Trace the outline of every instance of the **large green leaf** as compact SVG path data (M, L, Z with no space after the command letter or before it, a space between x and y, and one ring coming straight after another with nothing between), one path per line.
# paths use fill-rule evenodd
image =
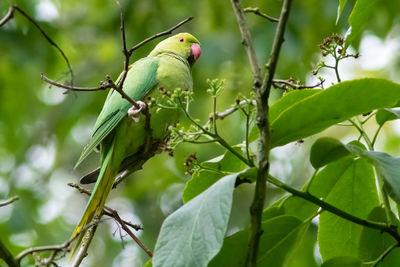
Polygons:
M376 266L380 267L387 267L400 266L400 248L398 247L396 247L386 256L381 263Z
M330 163L319 173L315 177L310 185L310 192L331 204L349 213L362 218L366 218L374 207L379 206L379 201L375 183L374 172L372 166L367 160L360 158L356 159L350 158L343 158L343 159ZM320 215L318 235L318 241L321 255L324 261L337 257L357 255L359 246L361 232L363 227L326 211Z
M337 21L338 21L341 14L347 2L347 0L339 0L338 12L337 17Z
M276 117L270 117L272 134L271 139L272 147L281 146L317 133L335 124L348 119L359 114L363 114L375 109L390 107L394 106L400 98L400 85L383 79L366 78L366 79L355 80L343 82L332 86L325 90L322 90L307 97L300 98L298 102L293 103L288 106L279 104L287 97L294 98L295 94L305 95L299 91L295 91L285 96L271 107L272 111L277 104L277 108L282 105L284 108L279 108L280 112L274 112L274 114L280 114Z
M286 94L282 97L274 104L271 107L269 111L269 115L270 121L274 121L277 117L287 109L299 102L317 93L321 92L321 90L315 89L305 89L301 90L295 90L290 92Z
M325 262L320 266L323 267L361 267L366 265L363 265L360 259L353 257L349 256L345 256L343 257L336 257L329 260Z
M205 168L216 170L214 171L207 170L205 169L200 171L193 174L191 179L187 182L184 189L182 198L184 203L189 201L205 190L219 179L225 175L227 175L223 172L238 172L244 168L244 163L240 160L232 153L229 150L222 155L208 161L201 163ZM240 153L241 153L240 148L234 148Z
M379 125L383 125L386 122L392 120L399 119L400 117L400 110L396 109L391 109L387 108L385 109L380 109L376 114L376 120Z
M263 221L271 219L271 218L283 215L288 215L296 217L301 220L305 220L311 217L317 213L319 206L312 203L299 197L293 196L284 196L263 211L262 219Z
M359 148L359 147L351 145L345 146L353 153L357 155L365 158L369 160L375 167L379 175L384 181L384 185L388 192L391 197L398 203L400 203L400 157L395 158L386 153L373 151L367 151Z
M396 241L393 237L386 233L382 233L380 230L364 227L361 234L360 244L359 251L359 258L365 261L374 261L385 251L392 245L396 243ZM386 223L386 214L384 208L380 207L375 207L368 216L367 219L373 221L378 222L382 222ZM400 264L398 262L397 266Z
M317 169L324 166L329 163L345 156L349 155L350 153L340 141L336 139L327 137L323 137L318 139L311 148L310 155L310 161L313 167Z
M157 267L160 266L166 267L171 266L207 266L208 262L216 255L222 246L228 222L231 209L233 191L235 182L237 175L228 175L218 181L205 191L190 201L166 218L162 226L156 243L153 261L153 266Z
M349 31L350 32L346 37L346 47L352 44L361 34L365 24L367 22L371 19L371 14L373 11L374 6L375 6L378 1L379 0L357 0L357 1L353 9L349 18L349 22L350 26Z
M305 231L309 225L309 221L304 222L295 217L283 215L285 216L281 216L275 217L263 222L262 227L265 230L262 235L260 241L257 266L282 266L287 256L291 251L297 240ZM220 252L210 263L209 267L234 267L245 266L247 242L248 243L249 230L242 230L225 239L223 247Z

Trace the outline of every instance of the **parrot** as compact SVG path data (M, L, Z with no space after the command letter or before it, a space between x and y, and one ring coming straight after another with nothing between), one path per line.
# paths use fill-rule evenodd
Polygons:
M158 43L147 57L142 58L130 65L122 88L125 93L137 103L138 107L133 105L114 90L110 90L102 109L95 123L89 143L84 149L76 165L80 165L91 152L99 148L100 154L100 168L86 177L83 182L88 183L96 181L94 188L81 218L73 233L71 238L76 238L76 244L71 253L70 261L73 257L74 253L81 243L87 227L93 219L101 216L107 197L113 187L114 181L120 171L126 169L131 171L138 170L137 166L155 153L148 153L148 149L154 149L155 140L162 140L168 133L168 128L179 120L179 109L162 109L155 107L149 107L150 121L145 122L147 118L141 110L147 108L146 99L156 99L166 93L171 93L178 88L192 91L193 83L191 71L194 64L201 55L201 48L198 39L189 33L179 33ZM147 129L149 124L151 131Z

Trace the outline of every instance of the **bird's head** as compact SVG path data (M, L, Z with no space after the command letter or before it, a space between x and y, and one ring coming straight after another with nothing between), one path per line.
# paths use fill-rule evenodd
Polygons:
M199 41L192 35L188 33L180 33L166 39L162 41L154 48L150 54L150 56L154 56L164 52L171 52L180 56L186 59L189 63L192 66L201 55L201 50Z

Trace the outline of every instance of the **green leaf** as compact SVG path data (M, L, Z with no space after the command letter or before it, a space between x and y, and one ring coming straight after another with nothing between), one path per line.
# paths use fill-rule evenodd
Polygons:
M311 202L295 196L284 196L274 203L265 209L264 209L262 217L262 221L268 220L275 217L282 215L288 215L296 217L301 220L305 220L311 217L317 213L319 207Z
M337 17L336 23L337 23L342 12L347 2L347 0L339 0L338 12Z
M379 125L383 125L386 122L392 120L399 119L400 117L400 110L396 109L391 109L387 108L385 109L380 109L376 114L376 120Z
M222 246L223 241L227 226L231 209L233 191L235 182L237 175L228 175L218 181L205 191L190 201L166 218L162 225L156 244L153 260L153 265L166 267L171 266L207 266L208 262L216 255Z
M152 259L151 258L142 266L145 267L152 267Z
M320 92L321 92L321 90L315 89L305 89L303 90L295 90L290 92L286 94L282 97L274 104L271 107L269 111L269 115L270 121L275 121L279 116L281 114L287 109L294 105L295 104L311 96Z
M215 171L202 170L193 174L191 179L187 182L184 189L182 198L184 203L189 201L205 190L210 186L217 181L222 177L227 174L223 172L238 172L244 168L244 163L229 151L222 155L208 161L201 163L203 167L214 169ZM239 152L241 153L240 148L234 148Z
M262 217L262 221L265 221L283 214L281 211L281 207L290 196L283 196L272 204L264 209L263 212Z
M367 151L363 150L356 146L350 145L345 146L353 153L361 157L363 157L371 161L379 175L384 181L384 186L387 190L390 196L398 203L400 203L400 157L395 158L386 153L373 151Z
M365 79L355 80L343 82L332 86L325 90L318 90L318 92L303 98L297 102L287 101L292 104L287 107L281 103L287 97L295 97L294 94L299 94L303 90L297 90L285 96L271 107L271 111L277 105L281 105L287 108L283 109L279 108L280 112L278 116L274 117L270 116L272 134L271 139L272 147L281 146L317 133L335 124L360 114L364 114L372 110L382 108L394 106L400 98L400 85L383 79L367 78Z
M319 207L309 201L305 200L302 198L294 196L290 196L290 197L286 199L282 205L280 207L280 213L283 215L288 215L296 217L301 220L305 220L317 214Z
M398 247L396 247L385 257L381 263L376 266L380 267L387 267L400 266L400 248Z
M320 266L323 267L359 267L366 266L362 264L361 260L354 257L349 256L345 256L343 257L336 257L329 260L325 262Z
M317 169L324 166L329 163L338 159L346 156L350 154L350 153L341 142L336 139L327 137L324 137L319 139L315 142L311 148L310 157L310 161L313 167Z
M330 163L319 173L315 177L310 185L310 192L336 207L361 218L366 218L374 207L378 206L379 202L372 165L367 160L360 158L356 159L350 158L343 158L343 159ZM320 216L318 234L318 240L321 256L324 261L337 257L357 255L358 251L361 233L363 227L328 212L323 212Z
M262 228L266 229L260 239L259 252L257 264L259 266L282 266L286 258L292 249L299 237L301 237L309 225L310 221L304 222L293 216L277 216L262 223ZM223 247L218 255L210 262L209 267L220 267L227 266L225 267L245 266L246 254L247 243L248 243L249 230L247 229L238 232L230 236L225 239Z
M361 34L365 24L367 22L371 19L371 14L373 11L374 7L378 1L376 0L357 0L353 9L350 15L349 20L350 27L349 30L350 33L346 36L346 47L347 47L352 44Z
M396 241L393 237L386 233L382 233L380 230L364 227L361 234L360 244L359 251L359 257L364 261L373 261L377 259L382 253L392 245L396 243ZM378 222L382 222L386 223L386 216L385 209L381 207L375 207L368 216L367 219L373 221Z

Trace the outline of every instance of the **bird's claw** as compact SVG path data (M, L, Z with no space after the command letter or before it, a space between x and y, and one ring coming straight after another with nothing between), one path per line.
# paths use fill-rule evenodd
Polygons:
M139 122L140 114L142 111L143 110L147 108L147 103L140 101L135 102L139 105L139 107L133 106L128 110L128 116L132 118L136 123Z

